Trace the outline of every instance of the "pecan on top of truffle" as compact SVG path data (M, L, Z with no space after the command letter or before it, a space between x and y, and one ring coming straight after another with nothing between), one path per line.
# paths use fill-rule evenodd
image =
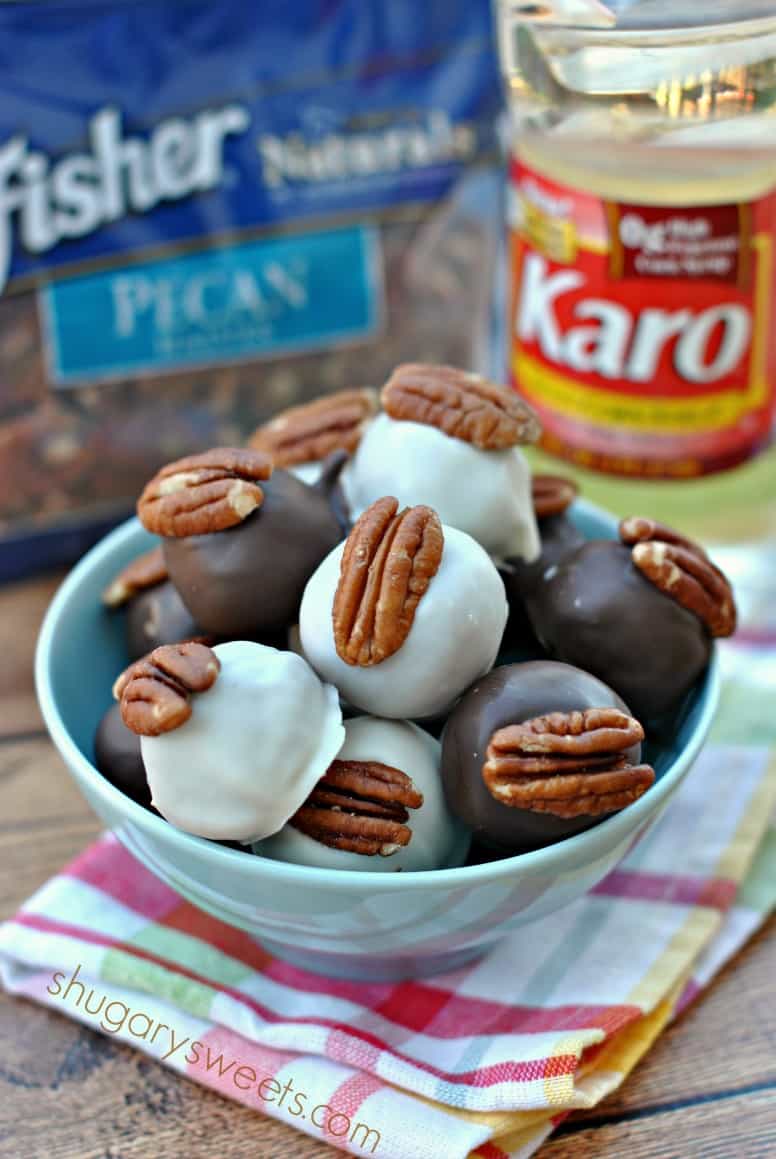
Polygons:
M487 789L498 802L511 807L568 818L584 815L596 816L619 810L636 800L654 783L655 775L651 766L631 764L626 752L644 739L644 731L639 722L616 708L594 708L582 711L556 712L498 729L490 739L482 772Z
M130 561L115 577L102 593L102 602L108 607L114 608L122 606L142 591L155 587L168 579L168 573L162 549L160 546Z
M619 529L621 541L632 548L632 562L643 576L667 596L698 617L713 637L727 637L735 632L737 624L737 610L732 586L726 576L710 559L701 546L673 529L654 520L642 517L628 517L621 522Z
M377 411L378 403L377 391L369 388L340 391L283 411L257 429L249 441L249 447L271 454L275 467L283 468L322 460L334 451L343 450L352 455L358 445L365 427Z
M195 641L161 646L128 667L116 680L113 687L113 695L120 703L121 715L125 725L135 733L144 736L156 736L180 727L191 715L190 694L204 692L214 684L220 670L220 662L214 652L206 645Z
M409 634L418 605L440 565L444 544L442 526L436 511L426 506L417 506L399 511L398 501L391 496L376 500L358 519L345 543L340 566L340 578L335 594L332 613L335 645L338 656L348 664L366 667L379 664L399 650Z
M547 474L540 474L532 476L532 497L535 515L539 520L563 514L571 506L578 494L578 487L575 481L567 477Z
M221 531L238 524L262 504L264 494L258 482L269 480L273 469L272 459L263 452L249 449L229 448L215 448L203 453L189 456L166 465L146 485L137 504L137 515L146 529L160 535L175 538Z
M404 364L397 367L381 392L382 407L391 418L434 426L449 436L469 443L482 450L501 450L537 441L541 432L539 420L532 409L511 389L491 382L479 375L448 366L427 364Z
M304 803L289 821L290 825L318 842L333 848L369 856L390 856L410 842L413 833L408 823L410 809L419 809L423 803L423 796L416 788L410 777L396 768L374 761L335 759Z

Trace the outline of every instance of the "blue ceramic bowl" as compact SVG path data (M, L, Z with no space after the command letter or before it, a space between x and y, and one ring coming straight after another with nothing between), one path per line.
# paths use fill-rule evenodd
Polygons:
M636 803L585 832L543 850L476 866L422 873L380 874L307 868L264 859L188 835L132 801L102 777L93 764L93 736L99 719L111 702L111 683L127 662L120 616L105 613L99 594L120 568L155 542L134 519L116 529L84 557L60 587L43 622L36 654L36 677L39 700L50 735L91 807L140 861L193 904L254 936L269 950L297 964L328 973L374 980L417 976L448 969L482 953L498 939L580 897L604 877L662 812L692 765L707 734L719 698L716 660L689 699L670 744L652 745L648 754L659 778L653 788ZM614 519L581 500L572 508L572 516L589 539L616 536Z

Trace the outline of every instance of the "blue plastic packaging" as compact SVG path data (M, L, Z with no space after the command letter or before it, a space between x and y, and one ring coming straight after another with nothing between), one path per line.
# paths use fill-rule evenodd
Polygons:
M486 345L498 220L497 125L501 99L488 0L448 0L419 5L412 0L297 0L292 4L150 0L107 2L0 4L0 538L0 578L73 557L106 522L125 514L146 478L165 460L209 445L240 442L271 412L330 390L383 381L395 363L410 357L480 365Z

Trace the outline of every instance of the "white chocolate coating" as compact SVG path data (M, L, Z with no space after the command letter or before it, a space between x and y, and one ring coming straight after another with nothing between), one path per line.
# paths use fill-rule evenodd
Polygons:
M337 758L344 760L376 761L399 769L411 778L424 800L419 810L409 810L408 824L412 831L410 843L389 856L366 856L329 847L287 825L278 833L254 846L254 852L264 856L297 864L334 869L350 869L379 873L456 867L464 863L470 842L470 835L466 827L448 811L443 794L439 770L441 746L434 738L410 722L384 720L364 716L345 722L346 740Z
M187 832L214 839L250 842L277 832L303 802L340 749L345 736L336 688L321 683L303 657L251 642L237 640L213 648L222 665L213 687L192 697L192 715L181 727L157 737L141 737L141 752L154 805L168 821Z
M518 448L500 451L483 451L464 441L450 437L434 426L395 420L383 412L368 427L355 454L345 466L340 479L354 520L378 498L393 494L402 506L425 504L437 511L442 522L469 533L497 560L518 556L530 562L539 557L540 543L531 494L531 473L526 459Z
M410 632L400 649L383 662L369 667L350 666L337 655L333 633L332 610L344 544L340 544L321 563L306 586L301 605L299 626L303 653L322 678L334 684L348 703L372 715L396 719L422 719L446 713L465 689L493 666L506 624L508 609L503 582L489 556L471 537L453 527L443 526L444 548L439 568L418 604Z

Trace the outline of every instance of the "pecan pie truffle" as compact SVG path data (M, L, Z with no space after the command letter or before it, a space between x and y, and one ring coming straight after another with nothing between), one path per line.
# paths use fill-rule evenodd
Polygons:
M472 829L475 841L512 854L546 846L587 828L638 799L654 782L654 770L639 762L644 731L614 691L586 671L548 660L498 667L473 686L460 701L449 718L442 739L442 772L445 793L450 810Z
M534 414L514 392L475 375L447 366L409 364L398 367L380 394L384 411L370 424L341 478L354 517L383 495L394 494L402 505L425 504L437 511L443 523L472 535L495 559L518 557L533 561L540 549L531 496L530 470L519 446L537 440L541 428Z
M367 426L376 413L378 406L377 392L369 387L335 392L308 403L286 409L258 428L251 437L248 445L252 448L266 453L271 457L276 468L285 469L310 485L318 481L324 461L335 451L342 451L349 455L354 453Z
M113 686L124 723L140 736L141 751L154 806L171 823L188 832L208 838L248 843L276 832L297 811L337 754L345 737L335 688L322 683L302 657L248 641L235 641L209 648L197 642L161 647L125 670Z
M469 831L450 814L445 803L439 772L440 743L413 723L359 717L346 722L344 746L308 798L280 832L253 847L256 854L301 865L382 873L447 868L463 864L469 847Z
M174 585L170 582L162 548L157 547L132 561L119 573L103 593L102 599L107 608L125 608L125 639L130 659L137 659L159 646L184 641L203 634L183 602Z
M532 597L550 571L565 556L581 546L586 540L567 513L578 493L576 483L564 477L551 475L535 475L532 479L532 497L540 538L540 554L531 564L518 558L506 560L500 569L511 611L502 648L536 649L539 645L532 627L529 614Z
M653 722L675 710L709 663L714 637L730 636L736 629L736 609L731 585L701 547L671 529L648 519L633 516L620 524L620 541L593 541L564 557L529 601L532 624L543 645L552 656L571 664L583 665L620 693L641 720Z
M96 730L94 741L95 764L102 775L130 798L147 807L151 805L151 798L141 754L140 737L125 725L121 715L120 705L114 703L103 716Z
M271 459L261 451L220 448L174 462L163 468L145 488L138 503L138 516L146 528L164 537L164 556L171 580L201 631L222 638L253 638L288 628L296 619L305 583L325 555L342 539L342 530L326 496L282 470L274 471Z
M577 485L570 479L561 476L547 475L535 475L532 479L532 500L540 538L540 553L532 563L516 558L508 560L508 573L513 576L515 589L525 593L542 581L549 569L554 566L565 556L585 542L585 537L571 519L568 512L578 493Z
M299 624L303 653L322 678L336 685L343 697L354 707L381 717L424 719L445 713L469 684L489 669L495 661L508 614L503 583L488 554L467 534L442 524L436 512L425 506L400 509L397 499L385 496L368 508L357 522L346 542L329 554L310 579L302 601Z

